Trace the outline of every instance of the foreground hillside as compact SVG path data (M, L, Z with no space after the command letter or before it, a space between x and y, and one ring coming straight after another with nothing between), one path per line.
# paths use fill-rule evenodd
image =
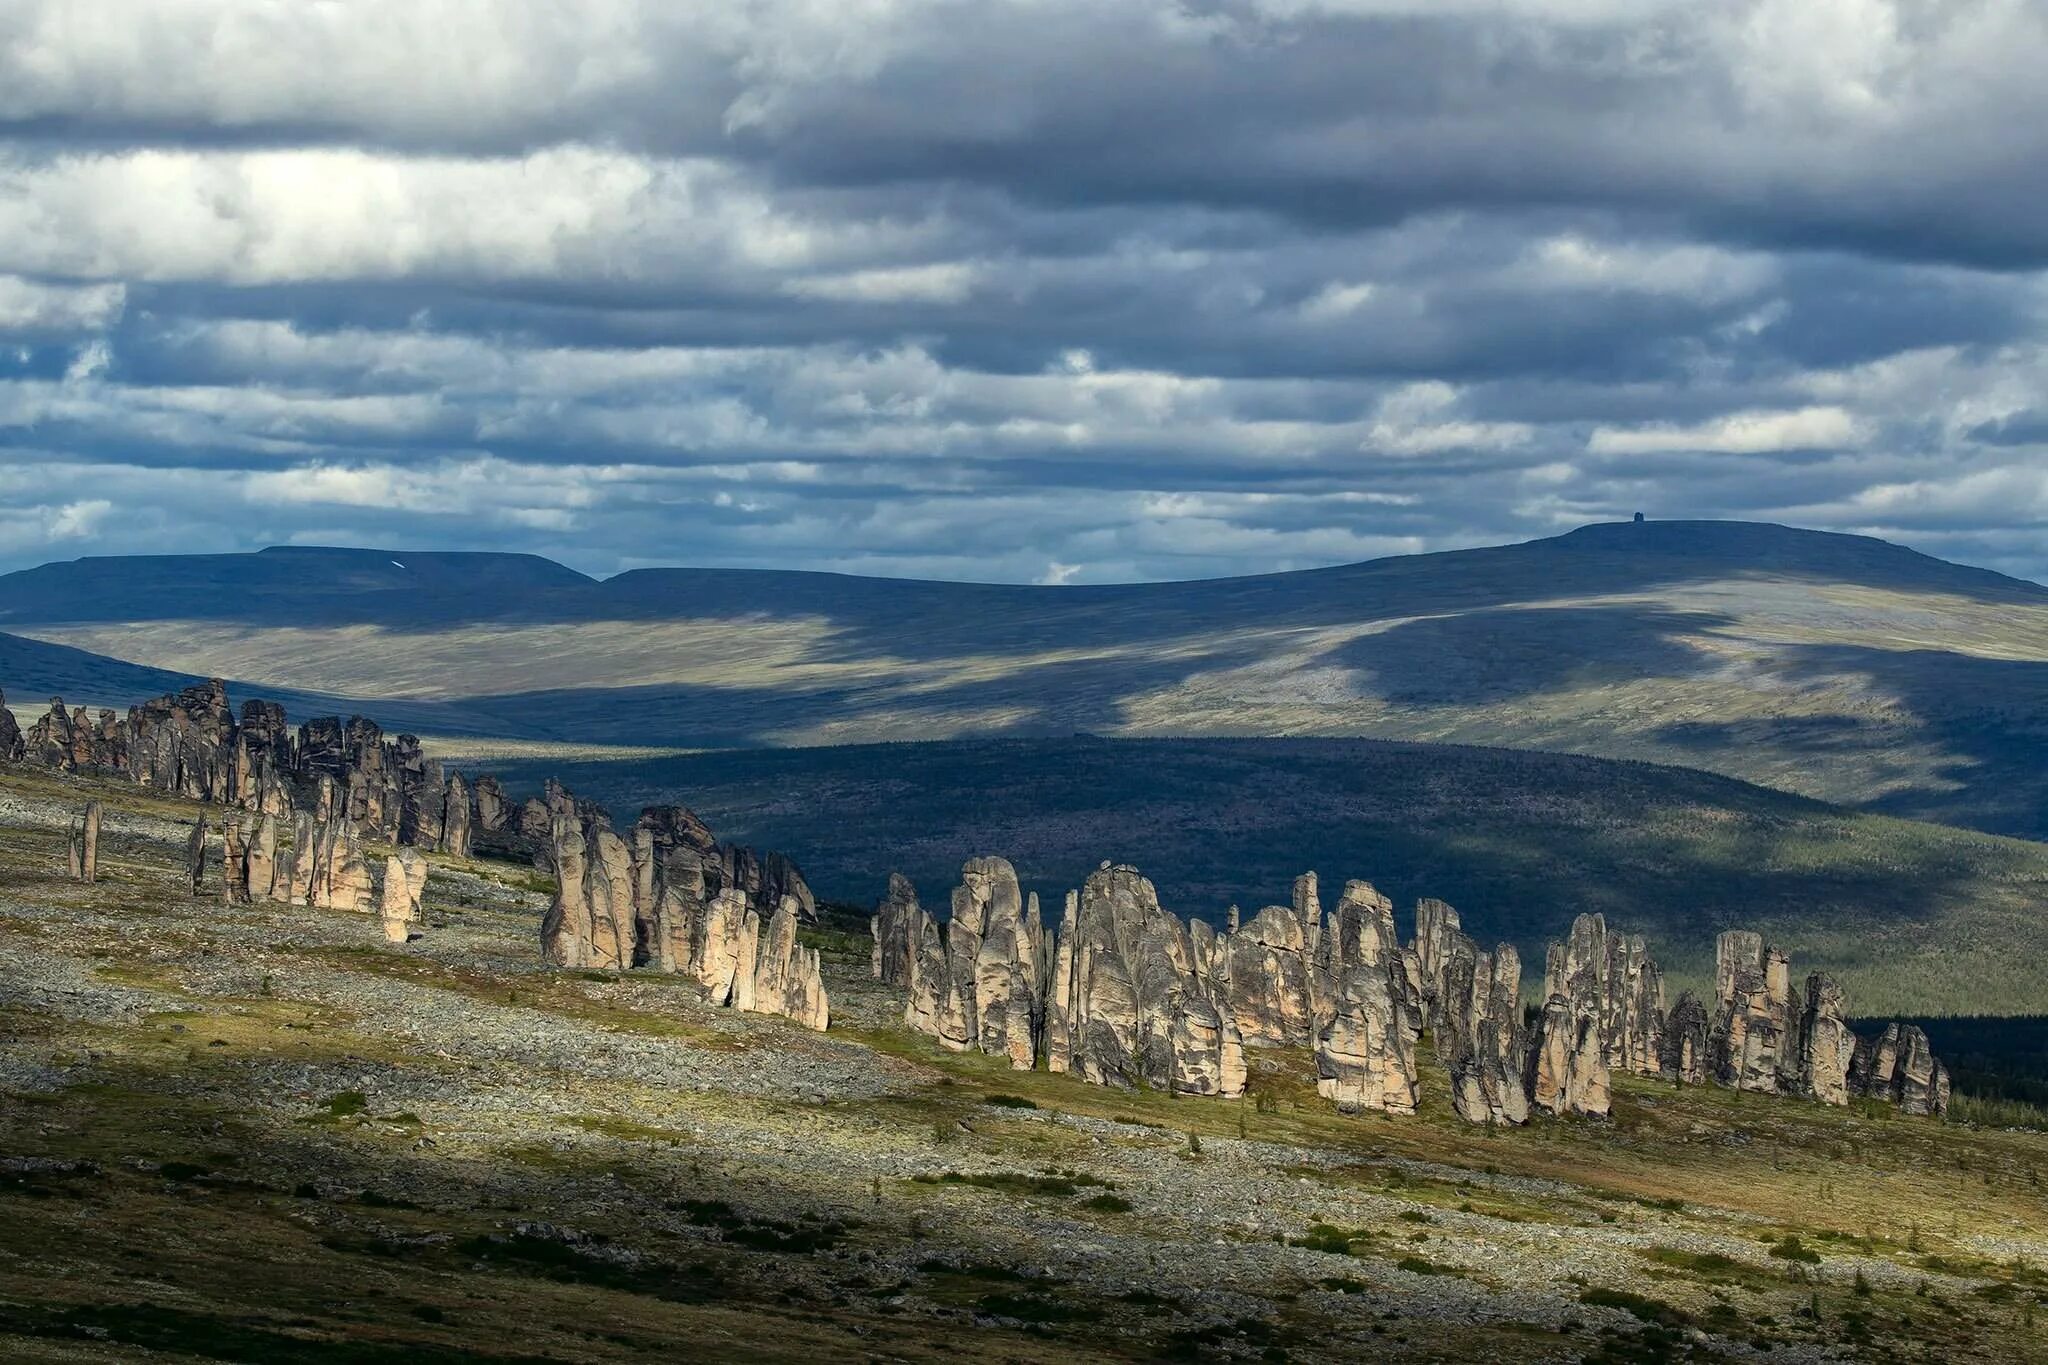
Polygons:
M1937 560L1874 540L1745 523L1602 524L1523 545L1388 559L1306 572L1204 582L1057 588L872 580L833 575L719 570L640 570L600 583L534 557L280 548L253 555L76 561L0 577L0 631L176 672L402 704L419 728L561 741L695 747L1088 732L1134 735L1349 735L1507 745L1687 764L1845 804L2009 834L2048 832L2048 588ZM36 669L55 661L10 669L22 690L48 691Z
M895 1024L898 1005L865 985L862 945L826 935L836 1022L822 1037L771 1019L710 1009L677 978L540 970L533 940L541 899L519 869L436 861L422 939L389 946L365 916L271 905L227 909L176 886L186 807L123 789L9 774L0 803L0 1355L30 1362L152 1358L388 1365L416 1362L673 1359L682 1342L715 1359L1060 1359L2010 1360L2042 1358L2035 1315L2048 1304L2047 1139L1715 1091L1620 1081L1613 1120L1490 1132L1453 1121L1434 1067L1415 1119L1339 1117L1280 1056L1257 1056L1251 1098L1238 1104L1115 1091L939 1051ZM99 886L59 881L64 820L88 793L110 803Z
M967 856L1002 853L1052 907L1103 858L1135 864L1153 878L1170 909L1222 922L1224 908L1285 902L1295 873L1368 878L1403 906L1426 894L1452 901L1481 942L1509 939L1532 965L1580 912L1602 911L1619 927L1649 934L1662 961L1695 987L1710 975L1713 934L1728 927L1757 927L1804 963L1838 976L1865 1013L2028 1013L2042 1009L2048 967L2048 846L1857 813L1695 771L1549 754L1352 740L1112 740L1080 738L833 747L594 760L493 758L488 765L522 788L551 775L628 817L643 805L684 802L731 836L791 851L821 897L871 905L890 869L906 873L936 902Z

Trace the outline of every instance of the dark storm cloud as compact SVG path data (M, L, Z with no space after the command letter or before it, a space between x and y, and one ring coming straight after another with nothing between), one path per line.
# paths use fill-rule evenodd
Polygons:
M2038 5L1920 0L1219 0L905 0L857 6L782 0L747 7L372 0L344 9L219 0L29 0L0 12L0 566L89 552L241 548L290 539L532 549L593 570L677 560L1059 581L1242 572L1541 534L1627 512L1769 518L1898 535L1925 549L2048 575L2033 529L2048 512L2043 332L2048 223L2048 89L2031 70L2048 28Z

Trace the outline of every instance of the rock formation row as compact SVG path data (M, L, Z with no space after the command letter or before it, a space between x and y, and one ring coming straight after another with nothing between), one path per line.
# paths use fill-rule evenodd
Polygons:
M224 682L216 679L133 706L124 717L110 709L88 710L52 697L47 713L22 732L0 694L0 761L21 762L53 770L124 776L152 790L290 823L302 811L323 823L346 817L366 840L467 857L478 853L531 859L544 870L549 862L555 813L566 804L589 810L550 780L541 794L515 803L492 775L465 777L424 754L420 740L412 734L387 735L375 721L359 716L314 718L293 729L281 704L259 699L244 701L237 716L230 706ZM696 849L713 892L735 886L766 920L791 896L803 921L816 920L815 897L795 863L783 854L718 841L695 814L672 806L672 836Z
M1392 902L1366 881L1349 881L1326 914L1315 873L1296 878L1290 902L1245 917L1232 906L1222 931L1161 908L1154 885L1134 868L1103 863L1066 901L1057 932L1047 933L1036 894L1025 894L1009 861L987 856L967 861L944 920L924 910L909 879L893 874L872 919L871 975L906 994L905 1023L954 1051L979 1050L1025 1070L1040 1065L1101 1085L1148 1086L1179 1095L1241 1096L1248 1085L1247 1048L1311 1048L1319 1093L1343 1110L1414 1114L1421 1097L1417 1048L1428 1032L1458 1115L1473 1123L1522 1124L1532 1115L1608 1115L1615 1072L1798 1096L1842 1106L1859 1097L1887 1102L1910 1114L1938 1115L1948 1107L1950 1081L1919 1027L1896 1022L1874 1039L1852 1033L1841 987L1816 972L1795 1000L1788 957L1745 930L1720 935L1712 1005L1686 993L1667 1009L1663 975L1642 936L1611 931L1600 914L1579 915L1564 942L1548 945L1540 1000L1524 1005L1519 953L1508 943L1483 952L1449 904L1425 898L1415 906L1413 938L1399 941Z

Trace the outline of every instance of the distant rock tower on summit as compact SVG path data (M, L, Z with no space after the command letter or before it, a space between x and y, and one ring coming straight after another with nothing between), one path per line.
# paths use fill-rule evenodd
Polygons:
M1633 514L1633 522L1636 524L1642 524L1645 520L1645 513L1638 511Z

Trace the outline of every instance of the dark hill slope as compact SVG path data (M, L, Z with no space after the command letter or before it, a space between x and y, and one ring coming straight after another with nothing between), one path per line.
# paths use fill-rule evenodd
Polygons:
M298 549L182 560L84 561L0 577L0 629L176 672L244 678L264 687L437 706L519 737L567 742L693 746L787 745L996 735L1365 736L1570 751L1696 766L1858 807L2030 836L2048 835L2048 588L1864 538L1747 523L1653 522L1594 526L1527 544L1394 558L1304 572L1196 582L1061 588L903 581L808 573L696 569L639 570L601 583L532 557Z

